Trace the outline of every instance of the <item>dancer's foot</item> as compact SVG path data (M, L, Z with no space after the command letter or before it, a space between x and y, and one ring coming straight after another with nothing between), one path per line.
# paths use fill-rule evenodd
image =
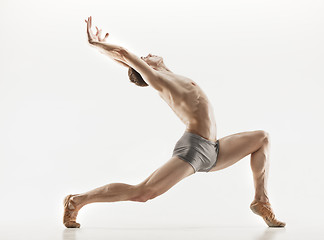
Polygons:
M63 202L64 204L64 209L63 224L68 228L79 228L80 226L80 224L76 222L77 215L80 208L76 207L76 205L71 198L71 197L76 196L71 194L65 197Z
M270 228L271 227L283 227L287 224L284 222L278 221L275 217L275 215L272 210L271 205L269 202L263 202L255 200L251 203L250 208L255 214L256 214L261 216Z

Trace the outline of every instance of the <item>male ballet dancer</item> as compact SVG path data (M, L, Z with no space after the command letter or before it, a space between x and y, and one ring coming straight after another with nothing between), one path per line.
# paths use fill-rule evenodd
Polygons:
M251 167L253 174L255 193L254 199L250 206L251 210L262 217L269 227L283 227L287 224L276 219L271 206L267 192L267 183L269 168L269 134L262 130L251 131L233 134L216 140L216 126L213 108L206 95L194 80L174 73L165 66L162 57L149 54L145 57L140 58L125 48L104 42L110 34L106 33L105 38L101 38L101 30L96 27L97 31L95 35L91 31L92 20L91 15L86 21L88 40L89 44L119 63L129 68L128 72L130 80L138 86L151 86L158 92L160 96L171 108L186 126L185 132L176 144L171 158L142 182L136 185L132 185L121 183L112 183L81 194L70 194L64 198L64 211L63 224L69 228L79 228L80 224L76 222L78 211L84 206L91 203L100 202L132 201L145 202L164 193L181 180L197 172L212 172L227 168L251 153Z

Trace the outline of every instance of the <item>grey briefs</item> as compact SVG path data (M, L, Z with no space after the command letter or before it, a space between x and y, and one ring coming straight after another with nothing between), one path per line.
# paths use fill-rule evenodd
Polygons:
M197 134L185 131L182 137L179 139L174 148L172 156L176 156L185 161L189 163L193 167L195 172L209 172L216 164L217 159L219 151L219 139L215 142L204 138Z

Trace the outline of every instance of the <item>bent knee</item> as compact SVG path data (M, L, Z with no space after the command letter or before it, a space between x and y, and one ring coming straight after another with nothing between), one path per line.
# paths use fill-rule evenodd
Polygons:
M147 202L149 200L153 199L159 195L157 189L153 188L155 187L150 187L144 186L139 190L137 196L131 200L141 202Z
M266 143L268 143L270 138L269 133L267 131L261 130L257 130L259 137L261 142Z

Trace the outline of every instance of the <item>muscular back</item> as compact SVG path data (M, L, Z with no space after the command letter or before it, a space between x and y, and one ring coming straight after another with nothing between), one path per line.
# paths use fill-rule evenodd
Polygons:
M164 100L187 127L186 130L200 135L209 140L216 141L216 125L213 108L206 95L200 87L192 79L170 72L165 71L159 72L158 77L162 79L163 85L159 93L160 97Z

